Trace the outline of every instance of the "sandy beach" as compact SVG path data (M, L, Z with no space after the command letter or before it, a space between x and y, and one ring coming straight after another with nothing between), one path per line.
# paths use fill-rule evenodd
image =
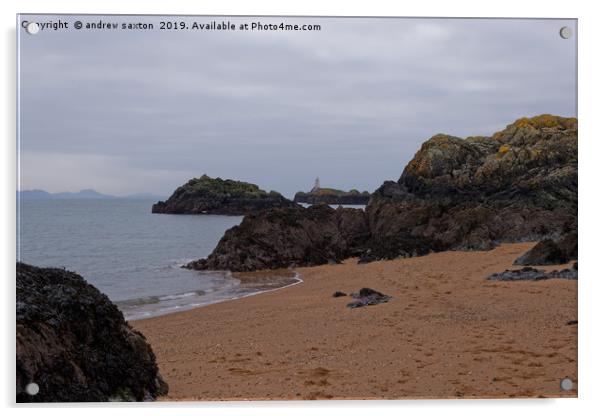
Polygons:
M534 243L504 244L489 252L445 252L419 257L358 265L354 258L341 264L296 269L304 282L283 289L174 314L130 322L145 335L155 352L161 373L170 386L169 395L161 400L397 399L408 398L537 397L577 397L577 325L567 325L568 321L577 320L577 281L559 280L509 282L487 281L485 276L511 267L517 257L532 247ZM363 287L369 287L394 297L389 303L354 309L347 308L350 297L332 298L334 291L353 292ZM574 389L569 392L560 390L560 380L566 377L573 379ZM563 266L539 267L551 271Z

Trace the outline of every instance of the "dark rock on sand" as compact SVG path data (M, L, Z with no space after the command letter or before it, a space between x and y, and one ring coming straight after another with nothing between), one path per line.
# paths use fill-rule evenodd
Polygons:
M243 271L283 268L291 266L307 266L339 262L346 258L358 255L369 237L368 225L362 210L349 208L334 209L326 205L314 205L308 208L297 207L274 209L246 216L241 224L228 230L208 258L191 262L184 267L201 270L220 270Z
M227 179L214 178L204 175L202 177L193 179L177 189L167 201L160 201L153 205L152 213L179 214L209 214L232 215L243 215L271 208L291 207L297 205L275 191L267 192L262 190L256 185L249 183Z
M142 334L132 329L125 321L122 314L108 298L78 275L63 269L43 268L17 263L16 300L16 402L78 402L120 400L137 401L150 400L167 393L168 388L158 372L154 353ZM26 387L31 382L39 385L39 393L33 396L26 394Z
M555 271L548 272L530 267L523 267L522 269L516 270L506 270L501 273L495 273L487 277L487 280L502 281L516 281L527 280L532 281L554 279L559 279L578 280L578 270L574 267L558 271L554 270Z
M576 260L578 255L578 240L576 231L565 235L555 240L549 239L544 239L537 244L530 250L514 261L514 264L519 265L531 266L538 265L563 264L572 260Z
M332 296L333 297L342 297L347 296L347 294L343 292L339 291L335 291Z
M569 321L568 321L566 325L577 325L578 323L578 321L576 320L571 320Z
M381 293L372 289L368 288L363 288L357 293L352 293L352 297L357 300L353 302L347 304L347 307L352 308L356 308L366 306L379 304L388 302L392 297Z
M374 193L366 210L372 236L365 261L425 254L429 251L490 249L500 242L532 241L577 231L577 119L543 115L538 117L520 119L490 137L470 137L465 139L444 135L437 135L426 141L406 167L398 182L387 181Z

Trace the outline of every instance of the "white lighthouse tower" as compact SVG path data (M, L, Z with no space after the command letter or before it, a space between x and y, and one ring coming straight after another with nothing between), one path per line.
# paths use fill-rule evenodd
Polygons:
M320 189L320 181L319 177L316 177L315 181L314 186L311 191L312 192L314 192Z

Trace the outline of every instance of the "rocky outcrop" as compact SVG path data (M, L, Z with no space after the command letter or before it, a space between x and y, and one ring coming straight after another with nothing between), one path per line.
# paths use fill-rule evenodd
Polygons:
M246 216L241 224L228 230L208 258L189 263L186 267L194 269L245 271L325 264L337 262L360 253L369 237L369 230L363 210L348 208L332 208L327 205L315 205L308 208L297 207L274 209Z
M363 205L367 204L371 195L368 191L361 192L354 190L347 192L335 189L325 188L320 188L307 192L297 192L294 197L294 202L298 203L315 204L344 205Z
M577 264L575 263L572 268L564 269L559 271L555 270L548 272L530 267L525 267L518 270L506 270L500 273L494 273L487 277L487 280L500 281L533 281L555 279L559 279L578 280L578 275Z
M549 239L544 239L537 244L530 250L515 260L514 264L528 266L540 265L563 264L573 260L577 260L578 252L578 242L577 233L573 232L565 235L555 240Z
M184 185L177 188L167 201L160 201L152 206L152 213L175 214L208 214L231 215L244 215L271 208L291 207L296 204L274 191L268 192L260 189L257 185L228 179L214 178L204 175L199 178L192 179Z
M153 352L142 334L132 329L125 321L122 314L108 298L78 275L63 269L40 268L17 262L16 296L16 398L18 402L78 402L120 400L150 400L167 393L167 386L159 374ZM39 385L39 393L30 396L25 390L30 382Z
M465 139L444 135L437 135L426 141L405 168L398 181L386 181L372 195L364 213L358 210L352 214L335 214L320 210L325 219L315 221L314 211L292 210L272 210L259 215L246 217L240 227L229 230L208 259L194 262L194 267L239 270L282 267L290 264L311 265L340 260L346 256L359 255L362 262L422 255L441 250L487 250L502 242L538 241L577 231L577 119L543 115L535 117L519 119L491 137L469 137Z
M366 260L413 256L432 251L464 249L488 249L501 242L531 241L554 237L577 229L577 119L546 115L521 119L490 137L470 137L465 139L439 134L426 141L407 166L397 182L387 181L374 193L366 209L372 237L365 256Z

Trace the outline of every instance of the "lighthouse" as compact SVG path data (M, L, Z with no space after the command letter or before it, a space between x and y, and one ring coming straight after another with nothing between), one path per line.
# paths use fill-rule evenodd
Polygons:
M319 177L316 177L314 184L314 186L311 191L312 192L314 192L320 189L320 181Z

